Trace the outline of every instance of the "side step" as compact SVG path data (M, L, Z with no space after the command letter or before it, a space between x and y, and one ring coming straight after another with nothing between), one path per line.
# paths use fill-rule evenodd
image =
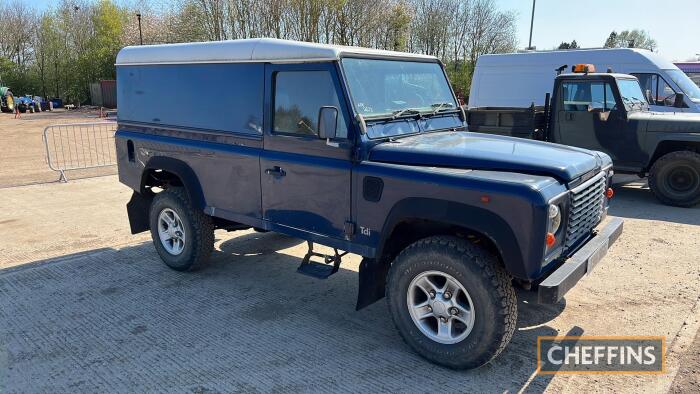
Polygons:
M321 279L325 279L338 271L341 263L342 257L349 253L347 251L340 253L334 247L334 255L332 256L319 253L313 250L313 242L307 240L308 251L297 270L298 273ZM323 263L310 261L311 257L319 257L323 259Z

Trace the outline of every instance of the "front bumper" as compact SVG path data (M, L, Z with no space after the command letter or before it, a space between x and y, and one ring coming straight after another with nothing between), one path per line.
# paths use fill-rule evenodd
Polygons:
M613 218L591 239L573 255L565 261L563 265L554 271L539 284L538 297L538 302L544 304L554 304L561 300L568 291L575 286L578 281L587 274L591 272L595 265L604 257L608 250L608 247L614 243L622 232L623 226L623 220L619 218Z

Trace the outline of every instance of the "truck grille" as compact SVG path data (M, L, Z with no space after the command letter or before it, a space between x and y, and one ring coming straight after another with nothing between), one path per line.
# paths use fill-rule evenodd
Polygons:
M567 250L573 247L585 237L589 235L594 227L598 224L602 217L606 185L606 177L604 171L600 173L575 188L571 190L571 202L568 219L567 230L564 246Z

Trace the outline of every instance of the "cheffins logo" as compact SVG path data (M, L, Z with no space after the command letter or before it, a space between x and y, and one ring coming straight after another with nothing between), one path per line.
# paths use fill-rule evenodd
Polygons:
M665 372L665 337L643 336L564 336L560 337L543 336L538 338L537 347L538 374L660 374Z

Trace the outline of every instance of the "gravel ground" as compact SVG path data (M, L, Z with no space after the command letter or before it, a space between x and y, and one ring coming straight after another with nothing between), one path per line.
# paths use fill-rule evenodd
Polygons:
M42 138L44 129L49 125L63 123L80 123L100 121L97 111L85 109L70 111L59 109L52 112L30 113L22 114L21 119L14 119L13 114L0 113L0 146L2 150L0 157L0 188L37 183L57 181L59 177L58 173L50 170L46 162L46 153ZM107 168L75 171L69 173L70 178L73 179L112 174L116 174L116 166Z
M294 272L306 249L303 241L270 233L216 231L216 250L208 267L196 273L177 273L162 265L146 234L130 235L124 206L131 193L112 176L0 189L0 392L297 392L301 391L474 392L592 392L698 392L700 345L697 334L700 321L700 208L682 209L659 205L640 181L617 188L610 214L626 219L624 233L600 265L556 306L535 305L532 293L518 291L519 322L511 345L493 363L476 371L456 372L435 366L418 357L400 340L383 301L355 313L359 256L349 255L338 274L322 282ZM536 376L535 348L537 335L664 335L667 339L667 373L659 376L610 375ZM0 116L0 145L15 156L0 156L0 185L9 186L58 178L46 169L36 131L56 121L39 113L18 122ZM12 127L28 130L25 138ZM22 141L24 147L7 146Z

